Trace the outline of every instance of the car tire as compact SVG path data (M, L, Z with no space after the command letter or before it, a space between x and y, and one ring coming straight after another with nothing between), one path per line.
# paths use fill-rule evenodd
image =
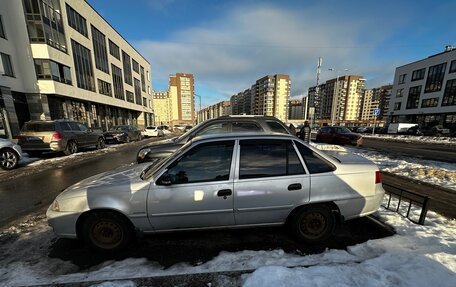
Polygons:
M9 170L13 169L17 167L19 160L19 156L13 149L7 148L0 150L0 167L5 170Z
M105 142L104 138L100 137L97 142L96 149L101 149L105 148L106 144L105 146Z
M134 230L132 225L126 218L119 214L114 212L92 212L84 221L82 225L82 238L85 244L92 249L103 252L109 252L118 251L126 248L133 238Z
M64 149L64 154L67 155L67 156L78 152L78 146L76 142L72 140L67 143L67 146L65 150Z
M34 158L33 157L39 158L40 156L41 158L42 152L38 151L28 151L26 152L29 156L30 157Z
M330 209L323 205L316 205L312 206L306 207L298 211L292 218L291 223L291 227L294 234L301 240L307 243L318 243L325 240L331 236L334 230L335 226L335 218L334 214Z

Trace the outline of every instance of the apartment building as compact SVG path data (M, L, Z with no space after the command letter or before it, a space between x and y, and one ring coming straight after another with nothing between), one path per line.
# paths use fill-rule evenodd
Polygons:
M417 123L423 126L428 126L441 125L451 128L455 128L456 124L456 48L448 45L443 52L418 61L401 66L396 68L393 87L393 92L389 106L389 122L404 122Z
M231 102L229 101L223 101L217 103L213 105L211 105L197 112L197 119L198 123L202 122L209 119L216 118L222 116L230 115L231 113Z
M321 123L341 124L342 123L354 123L359 121L361 103L365 87L365 80L362 76L354 75L344 75L327 81L323 84L309 88L309 100L314 102L309 102L309 109L314 106L314 119Z
M0 106L3 115L2 124L10 137L18 133L21 126L25 121L31 120L72 119L86 123L90 127L100 127L105 129L118 124L131 124L143 127L152 121L152 102L150 74L150 65L146 59L117 32L88 2L79 0L5 0L0 2L1 33L0 38L1 67L0 86Z
M288 119L291 120L303 120L304 118L304 107L303 102L307 100L304 97L302 101L298 100L290 100L289 103L288 112L289 110Z
M277 74L271 76L269 75L259 79L251 87L251 88L232 96L230 100L231 104L232 114L240 114L242 113L256 115L264 115L276 117L283 121L287 121L288 117L288 100L290 96L291 84L290 76L286 75Z
M178 125L193 125L195 121L194 100L194 78L192 74L184 73L177 73L174 75L169 75L169 84L168 91L164 92L154 92L153 99L155 118L155 124Z
M366 89L362 98L360 112L360 120L365 122L369 121L373 121L378 119L378 116L374 111L380 108L380 103L379 98L375 97L373 89Z

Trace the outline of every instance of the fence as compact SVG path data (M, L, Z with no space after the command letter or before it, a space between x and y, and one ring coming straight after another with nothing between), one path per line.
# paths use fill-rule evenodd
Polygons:
M428 209L429 197L425 196L412 192L399 188L395 186L383 183L385 190L386 195L390 195L389 196L386 204L381 204L387 209L396 212L402 216L417 224L424 225L424 224ZM421 207L420 215L418 222L410 217L410 213L412 205ZM408 202L407 211L405 215L400 212L401 202ZM393 196L398 198L397 206L392 208L391 204L391 200Z

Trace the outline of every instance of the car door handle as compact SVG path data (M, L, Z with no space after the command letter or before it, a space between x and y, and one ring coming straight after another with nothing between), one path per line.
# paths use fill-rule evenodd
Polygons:
M300 183L296 183L294 184L290 184L288 187L288 189L289 191L294 190L298 190L302 189L302 185Z
M217 194L217 196L222 197L224 197L232 195L232 190L230 189L221 189L223 190L219 190Z

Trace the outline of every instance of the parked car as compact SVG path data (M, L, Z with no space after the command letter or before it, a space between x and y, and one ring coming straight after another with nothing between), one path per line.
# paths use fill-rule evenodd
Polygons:
M349 144L355 146L361 146L363 142L362 136L356 133L351 132L348 128L344 127L336 126L326 126L321 128L318 132L316 136L316 141L325 143L342 145Z
M387 133L390 134L405 134L409 128L419 125L415 123L390 123L388 127Z
M172 131L169 126L165 125L162 125L158 126L159 129L163 131L164 135L168 135L172 133Z
M271 133L276 132L290 134L290 132L283 122L274 117L262 116L232 115L234 116L225 116L205 121L178 137L169 140L152 143L140 149L137 155L137 163L156 161L161 158L168 156L196 136L211 134L222 134L234 132L264 132Z
M377 210L384 195L380 173L376 165L364 158L347 152L334 152L324 153L306 144L295 136L282 134L246 133L211 135L192 139L180 149L156 165L146 164L135 165L97 175L75 184L60 193L47 210L48 223L59 237L80 238L90 247L104 251L113 251L125 248L137 233L151 233L197 229L276 225L289 225L296 236L303 241L313 243L322 241L331 236L337 224L343 221L371 214Z
M117 125L119 126L114 126L110 129L108 131L104 132L104 136L107 143L121 143L119 142L127 143L133 140L134 140L138 141L142 139L141 131L136 128L135 126L129 125Z
M0 168L4 169L5 170L9 170L13 169L17 167L19 162L22 157L22 151L20 146L6 139L0 138Z
M156 126L147 126L143 132L142 131L142 136L145 137L160 137L164 136L164 135L163 131Z
M419 125L414 125L416 126L413 126L407 129L407 132L406 130L405 134L410 135L415 135L419 136L424 135L422 128L421 129Z
M82 148L93 147L100 149L105 147L105 140L102 133L95 129L90 129L84 124L70 120L54 120L50 121L30 121L25 123L19 135L17 136L18 142L24 152L28 153L32 157L38 157L44 152L62 152L66 155L74 154Z

